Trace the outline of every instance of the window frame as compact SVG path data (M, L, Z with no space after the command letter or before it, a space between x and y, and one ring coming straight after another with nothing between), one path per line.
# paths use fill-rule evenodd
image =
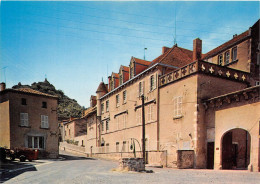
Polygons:
M41 128L46 129L50 128L49 127L49 119L47 115L41 115Z
M42 103L42 108L48 109L47 108L47 103L48 102L44 101Z
M106 122L106 132L110 131L109 130L109 120L104 121Z
M28 144L27 145L28 148L37 149L44 150L45 148L46 143L45 138L44 136L28 136L27 139L28 143L27 141ZM37 144L35 144L35 137L37 141ZM31 141L29 141L30 139L31 137ZM40 145L41 140L42 142ZM38 146L35 146L36 145ZM43 146L40 146L41 145Z
M230 62L230 51L228 51L230 50L226 51L224 57L224 61L225 65L228 65ZM228 56L227 57L227 55L228 55Z
M182 107L183 101L183 97L181 96L176 96L178 97L174 97L174 102L173 100L174 108L174 118L181 118L183 116Z
M219 54L218 57L218 65L221 65L222 67L223 63L223 54Z
M101 114L105 113L104 112L104 103L102 103L101 106Z
M20 113L20 126L25 127L29 127L29 117L28 113Z
M116 107L119 107L120 105L120 97L118 93L116 96Z
M153 91L155 88L155 79L154 75L151 75L150 78L150 91Z
M107 100L106 103L106 112L109 112L109 100Z
M21 98L21 105L27 105L27 99L25 98Z
M122 94L123 98L123 103L124 105L127 101L127 91L125 89L123 92L123 96Z
M236 46L234 47L233 47L231 51L232 53L232 62L237 60L237 46ZM235 59L234 56L234 54L235 55ZM234 53L235 50L235 54Z

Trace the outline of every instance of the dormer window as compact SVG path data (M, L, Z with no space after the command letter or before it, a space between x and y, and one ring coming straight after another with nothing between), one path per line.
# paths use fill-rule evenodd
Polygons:
M222 55L218 55L218 64L221 65L223 64L223 55L221 54Z
M119 81L120 85L124 84L123 83L123 76L124 75L120 74Z
M130 67L130 78L133 78L134 76L134 68L132 67Z
M232 48L232 61L236 61L237 59L237 47L233 47L235 48Z
M228 51L226 52L225 53L225 65L229 64L230 54L230 52Z

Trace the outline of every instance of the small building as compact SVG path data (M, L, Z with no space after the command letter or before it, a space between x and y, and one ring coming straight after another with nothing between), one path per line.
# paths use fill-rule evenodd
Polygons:
M0 145L2 147L6 147L11 149L18 148L33 148L39 150L39 157L52 158L57 158L59 153L58 150L58 137L59 139L58 124L57 113L58 97L27 88L13 89L5 89L5 83L1 83L0 98L0 136L1 134Z
M70 118L70 120L66 122L63 122L64 132L64 141L65 141L70 144L73 144L77 146L85 147L85 143L87 130L86 125L86 121L83 116L80 118Z

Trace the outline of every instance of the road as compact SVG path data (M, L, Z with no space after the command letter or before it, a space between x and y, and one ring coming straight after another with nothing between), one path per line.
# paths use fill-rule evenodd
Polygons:
M189 183L187 184L200 183L207 183L228 184L232 183L237 184L244 183L251 184L249 183L255 184L260 183L260 173L255 173L244 171L224 171L202 170L196 170L192 169L186 170L182 170L166 168L146 168L153 170L155 173L146 173L124 172L113 171L113 168L117 168L118 164L117 162L102 160L84 158L75 156L63 155L64 159L56 160L45 160L36 164L32 164L30 169L27 165L27 169L23 170L14 171L3 177L1 182L8 183L17 183L21 184L36 183L62 183L97 184L109 183L118 184L126 184L130 183L137 184L154 184L152 183L178 184Z

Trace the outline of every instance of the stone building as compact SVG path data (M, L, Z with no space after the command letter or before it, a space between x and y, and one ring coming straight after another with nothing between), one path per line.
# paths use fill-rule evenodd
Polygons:
M63 122L64 132L64 141L68 142L69 143L73 144L77 146L80 146L85 147L87 130L86 125L86 121L84 117L80 117L82 118L70 118L69 121L65 122Z
M1 83L0 98L0 146L10 148L12 149L17 148L32 148L39 149L39 158L43 157L54 158L58 157L58 142L59 134L58 130L57 107L58 97L39 92L28 88L14 89L5 89L5 83Z
M188 50L175 45L171 48L163 47L161 55L152 61L147 61L132 57L128 67L121 66L118 73L112 73L108 86L101 81L96 92L97 107L96 146L87 142L86 146L91 147L91 155L115 159L123 157L133 157L133 146L137 156L141 157L142 125L141 95L145 95L145 124L146 130L145 139L147 163L172 167L187 168L248 169L259 172L260 155L259 150L259 123L260 119L259 92L259 74L260 55L259 32L259 19L250 29L239 35L234 35L232 39L205 54L202 53L202 41L198 38L193 41L193 50ZM90 153L90 148L85 152Z

